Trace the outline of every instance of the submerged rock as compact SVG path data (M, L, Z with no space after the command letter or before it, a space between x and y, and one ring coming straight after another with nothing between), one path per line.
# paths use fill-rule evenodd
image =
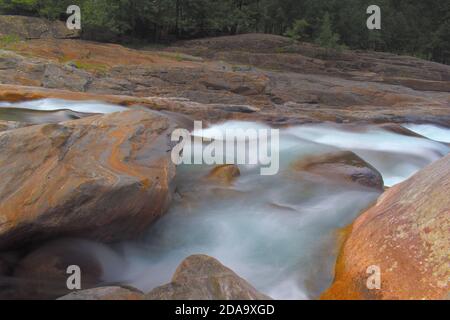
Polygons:
M208 176L209 180L224 184L229 184L233 182L236 178L240 176L240 171L238 166L234 165L220 165L222 166L218 166L212 170Z
M80 237L107 242L137 237L154 221L166 212L171 196L171 182L176 168L170 159L169 135L174 125L166 116L146 110L132 110L57 124L37 125L0 133L0 177L0 249L4 250L13 247L19 247L57 237Z
M189 257L181 263L174 275L171 283L155 289L144 297L148 300L270 300L271 298L259 292L246 281L215 259L204 255L195 255Z
M60 298L57 300L100 300L105 301L128 300L143 300L144 294L136 289L132 288L116 287L100 287L102 288L97 288L79 291L74 292Z
M331 288L322 297L326 299L447 299L450 288L450 241L449 237L450 223L450 155L423 170L405 182L390 189L380 198L377 204L356 220L344 245L336 269L336 279ZM381 272L381 289L368 289L367 282L370 275L366 272L370 266L376 266Z
M293 164L293 169L297 171L303 171L323 176L327 178L349 183L357 183L363 186L383 190L384 184L382 176L376 169L352 152L348 151L340 151L342 152L337 152L303 158L302 160L298 161Z

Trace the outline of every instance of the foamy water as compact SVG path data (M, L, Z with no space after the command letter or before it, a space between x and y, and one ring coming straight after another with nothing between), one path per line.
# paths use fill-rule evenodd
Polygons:
M423 136L436 141L447 142L445 143L450 143L450 129L448 128L443 127L429 124L405 124L404 127Z

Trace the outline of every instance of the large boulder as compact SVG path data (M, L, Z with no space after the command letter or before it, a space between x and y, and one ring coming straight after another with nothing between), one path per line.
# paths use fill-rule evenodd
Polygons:
M119 301L128 300L143 300L144 296L143 293L133 288L115 287L101 287L97 288L79 291L74 292L60 298L57 300L73 300L71 301L80 300L86 300L93 301L97 300L106 301L114 301L121 300Z
M344 245L337 264L335 281L331 288L324 294L323 299L449 299L450 281L450 199L449 195L450 185L450 156L448 156L426 168L405 182L390 189L380 198L377 204L356 220ZM381 289L369 289L366 282L376 280L370 276L378 269L381 273Z
M336 180L340 183L356 183L363 186L383 190L384 182L381 174L372 166L352 152L348 151L339 151L330 153L302 158L302 159L293 163L293 169L302 172L306 172L325 177L328 179Z
M80 36L80 32L77 30L71 30L66 27L65 23L58 21L49 21L45 19L34 17L7 15L0 15L0 36L14 35L24 39L36 39L55 38L59 39L76 38Z
M80 269L80 282L81 288L85 289L97 287L102 284L102 277L104 273L105 264L115 264L118 270L120 267L120 262L114 253L105 246L94 242L74 239L67 239L48 243L37 249L29 253L17 263L11 276L10 289L15 299L54 299L70 293L70 291L67 286L67 281L70 275L67 271L70 266L78 266ZM0 296L5 293L0 290Z
M146 300L270 300L270 297L260 293L246 281L238 276L231 270L223 265L215 259L204 255L195 255L189 257L180 264L175 273L171 283L155 289L146 295Z
M136 237L144 231L152 222L165 213L171 198L171 182L174 176L175 167L170 158L169 136L175 125L166 116L147 110L131 110L125 112L94 116L58 124L37 125L8 131L0 133L0 240L0 251L57 237L79 237L107 242Z

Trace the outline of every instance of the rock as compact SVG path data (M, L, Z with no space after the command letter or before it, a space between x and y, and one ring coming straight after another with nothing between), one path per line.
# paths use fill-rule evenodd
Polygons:
M220 165L222 166L218 166L212 170L208 176L208 179L217 182L225 184L229 184L233 182L236 178L240 176L240 171L238 166L234 165Z
M0 120L0 132L15 129L20 128L26 126L27 124L15 121L10 121ZM0 116L2 116L2 111L4 110L0 110Z
M63 66L59 66L52 64L48 64L45 69L43 80L43 86L47 88L67 89L69 90L82 92L86 91L86 86L90 83L91 79L90 74L86 71L75 68L68 65Z
M80 267L81 283L81 289L90 288L98 286L102 281L103 268L101 258L105 256L108 252L103 246L89 241L75 240L63 240L49 243L33 251L20 260L14 271L13 277L15 280L14 293L17 299L54 299L70 292L67 286L67 280L70 275L67 272L68 267L74 265Z
M144 297L148 300L271 300L268 296L260 293L255 289L246 281L215 259L204 255L195 255L189 257L181 263L174 275L171 283L153 290Z
M5 276L10 270L10 266L6 260L1 257L0 258L0 277Z
M449 239L450 221L450 156L448 156L424 169L407 181L391 188L382 195L377 204L366 212L356 220L343 247L337 264L335 281L331 288L323 295L323 299L387 299L391 300L404 299L447 299L450 287L450 243ZM370 266L379 266L381 273L381 289L369 290L366 285L369 276L366 272Z
M123 112L90 117L58 124L37 125L0 133L0 177L0 250L42 241L63 235L67 237L83 237L88 239L109 242L137 237L153 222L166 212L172 193L171 182L174 176L175 167L170 158L169 136L175 125L165 116L152 111L140 110L131 110Z
M366 187L382 190L384 189L384 182L382 176L376 169L352 152L348 151L342 151L338 152L308 157L294 163L292 167L297 171L303 171L323 176L326 178L340 181L338 182L357 183Z
M244 95L255 95L259 94L264 93L267 85L268 79L267 77L263 76L250 75L237 73L238 74L223 72L210 75L206 73L200 81L206 88L213 90L222 90L229 91L233 93Z
M4 276L8 276L12 273L14 268L18 262L19 258L18 254L14 252L3 252L1 253L0 254L0 277Z
M398 124L392 123L386 123L378 126L379 127L387 131L393 132L401 135L413 137L422 138L426 138L422 136Z
M284 125L328 121L339 122L386 123L426 122L447 126L450 120L448 93L450 80L450 66L408 57L376 52L357 52L345 50L337 56L324 57L325 49L310 44L293 42L287 38L269 35L251 34L189 41L178 47L169 46L163 53L152 50L134 50L118 45L96 43L80 40L38 39L19 42L7 50L0 50L0 83L73 90L102 95L128 96L127 100L147 100L152 97L167 99L163 104L153 103L155 108L179 112L190 115L195 119L206 118L212 123L231 119L263 121ZM192 103L169 102L173 98L186 98L198 104L194 109ZM204 57L206 59L184 59L185 54ZM242 71L235 65L244 65L250 68ZM401 74L402 80L394 79Z
M402 85L418 91L435 91L450 92L450 81L436 81L417 79L404 78L394 77L387 77L382 80L388 83Z
M24 39L34 39L55 38L59 39L78 38L81 33L77 30L69 30L63 22L59 21L47 21L49 20L33 17L6 15L0 15L0 36L9 35L13 35L18 36Z
M133 288L113 287L101 287L87 290L77 291L62 297L57 300L87 300L91 301L98 300L106 301L129 300L143 300L144 296L143 293Z

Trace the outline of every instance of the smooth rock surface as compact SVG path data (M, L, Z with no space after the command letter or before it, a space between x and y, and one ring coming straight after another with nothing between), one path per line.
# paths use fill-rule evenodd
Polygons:
M405 182L395 186L383 194L376 205L359 217L354 224L342 249L336 268L336 279L331 288L323 295L323 299L448 299L450 287L450 199L449 195L450 185L450 155L424 169ZM372 266L379 266L381 273L381 289L368 290L367 281L370 275L365 272Z
M293 164L293 169L297 171L303 171L323 176L329 179L338 181L340 183L357 183L363 186L383 190L384 184L381 174L372 166L352 152L348 151L341 151L317 156L307 157Z
M145 110L131 110L124 112L86 118L57 124L37 125L0 133L0 174L2 178L0 182L0 249L4 250L61 236L68 237L80 237L107 242L137 237L154 221L166 211L171 198L171 184L175 168L170 158L169 136L174 126L166 116Z
M148 300L270 300L270 297L260 293L246 281L215 259L204 255L195 255L189 257L180 264L175 273L171 283L153 290L144 297Z
M234 165L220 165L222 166L218 166L212 170L209 174L207 178L212 181L219 183L225 184L229 184L233 182L236 178L240 176L240 171L238 166Z

